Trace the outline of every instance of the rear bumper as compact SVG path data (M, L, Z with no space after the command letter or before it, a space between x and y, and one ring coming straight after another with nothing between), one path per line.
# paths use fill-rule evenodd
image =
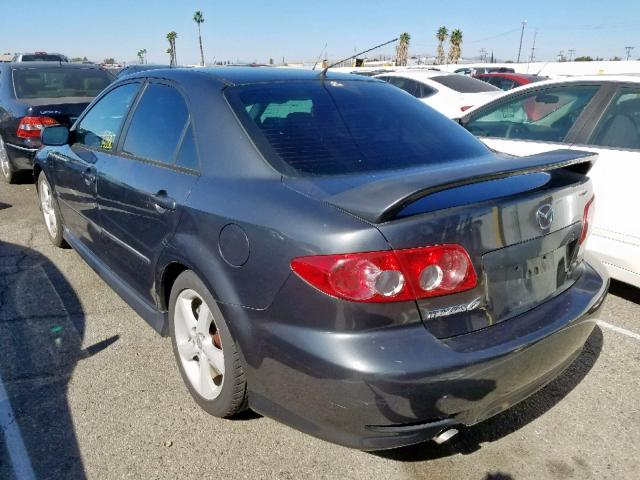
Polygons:
M10 159L15 169L20 170L27 170L33 168L34 160L36 154L39 148L29 148L8 143L4 143Z
M558 296L526 313L486 329L444 340L435 339L418 321L360 332L335 332L309 328L305 318L298 327L290 317L285 324L270 318L269 313L225 308L244 357L249 388L249 400L252 408L307 433L345 446L368 450L392 448L428 440L449 425L471 425L497 414L527 397L560 374L578 355L592 331L608 286L608 277L600 264L585 264L583 273L572 287Z

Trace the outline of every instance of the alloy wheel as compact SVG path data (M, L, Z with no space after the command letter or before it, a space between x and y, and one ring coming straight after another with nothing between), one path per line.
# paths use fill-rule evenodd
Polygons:
M188 379L192 386L200 396L207 400L212 400L218 397L222 389L225 371L223 350L220 336L210 309L198 293L190 289L185 289L179 295L175 304L174 319L174 333L181 364Z
M9 158L2 138L0 138L0 168L4 176L8 178L11 174L11 167L9 162Z
M58 221L53 202L54 202L50 187L47 181L45 180L40 182L40 189L39 187L41 208L47 228L51 237L56 237L58 233Z

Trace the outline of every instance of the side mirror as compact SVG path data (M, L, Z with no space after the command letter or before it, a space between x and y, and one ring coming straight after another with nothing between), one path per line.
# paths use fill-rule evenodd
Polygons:
M43 145L48 146L61 146L67 144L69 140L69 130L67 126L63 125L52 125L44 128L41 133L41 141Z

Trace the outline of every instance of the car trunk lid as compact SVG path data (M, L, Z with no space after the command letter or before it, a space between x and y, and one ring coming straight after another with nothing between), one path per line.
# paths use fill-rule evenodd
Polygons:
M62 98L55 98L21 99L28 105L28 109L26 115L31 116L40 116L51 117L60 123L70 127L93 99L90 97L64 97Z
M418 300L417 304L426 327L437 337L446 338L484 328L523 313L568 288L581 273L581 250L578 245L585 206L592 196L591 184L586 174L595 159L594 154L572 151L558 151L529 157L480 159L476 162L465 161L411 172L381 174L355 179L326 178L284 179L289 186L376 225L394 250L450 243L460 244L467 250L478 275L478 284L474 289L449 295Z

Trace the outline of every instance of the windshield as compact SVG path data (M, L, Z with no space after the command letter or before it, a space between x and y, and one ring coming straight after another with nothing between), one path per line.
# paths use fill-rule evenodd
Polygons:
M469 77L461 75L452 74L450 75L434 76L429 79L441 84L460 93L474 93L496 91L500 91L500 89L485 82Z
M226 96L251 137L270 163L281 172L296 175L330 175L367 172L438 164L486 154L487 148L457 124L399 89L380 82L315 80L294 82L261 84L226 89Z
M22 68L13 70L13 79L16 97L21 99L40 98L86 97L94 97L113 81L111 75L102 70L94 68L70 68L50 67L48 68Z

